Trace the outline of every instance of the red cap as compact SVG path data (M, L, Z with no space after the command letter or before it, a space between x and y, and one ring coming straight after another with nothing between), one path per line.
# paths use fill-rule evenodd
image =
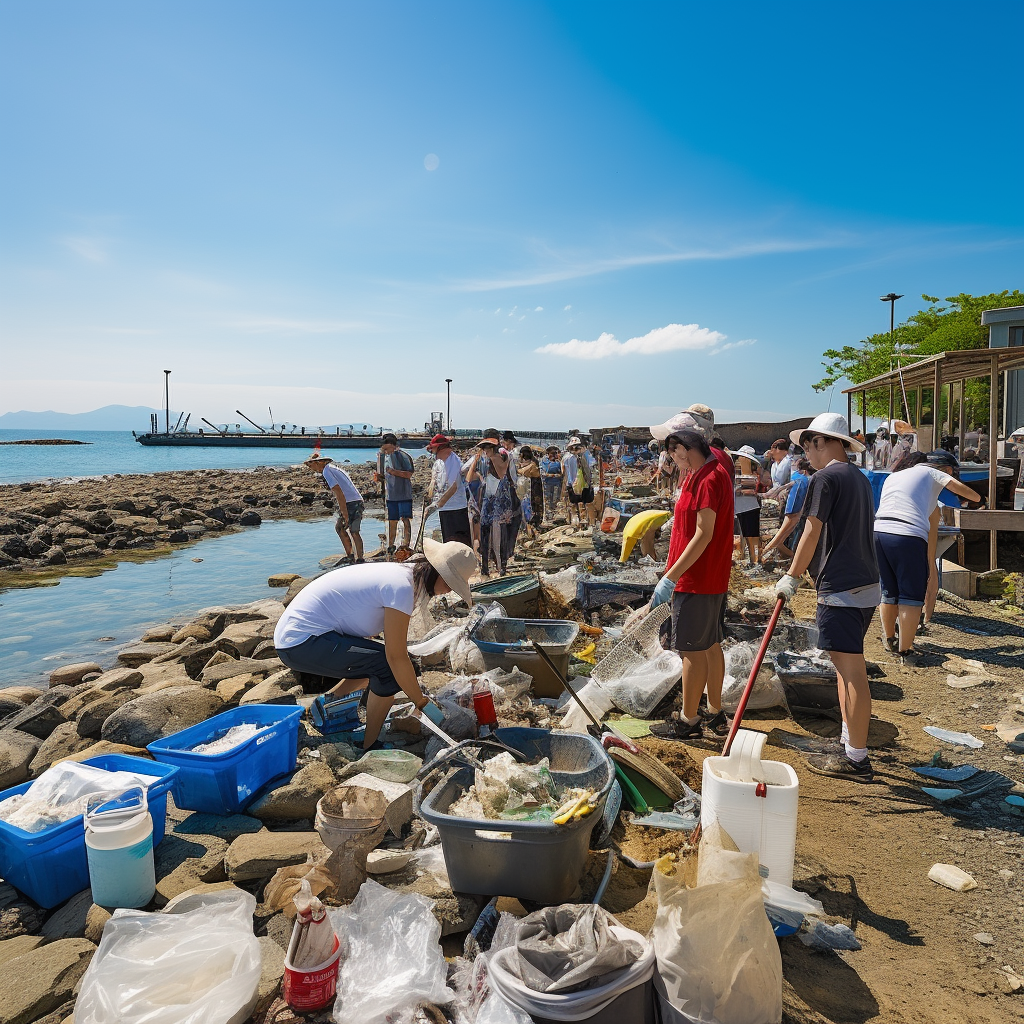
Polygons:
M431 440L426 447L430 450L446 446L450 446L450 439L443 434L437 433Z

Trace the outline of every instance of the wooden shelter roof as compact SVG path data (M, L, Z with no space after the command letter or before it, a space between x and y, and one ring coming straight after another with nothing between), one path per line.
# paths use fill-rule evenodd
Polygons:
M1024 348L1015 347L1010 348L986 348L937 353L897 369L844 389L843 394L854 394L890 386L899 387L902 373L903 384L908 388L933 386L937 362L942 383L946 384L972 378L990 376L994 357L998 373L1024 367Z

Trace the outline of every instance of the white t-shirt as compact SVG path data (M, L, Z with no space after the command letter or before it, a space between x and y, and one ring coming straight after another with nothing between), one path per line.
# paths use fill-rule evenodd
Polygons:
M441 497L455 482L456 486L455 492L442 507L444 511L455 511L465 509L467 505L466 488L462 478L462 463L458 456L453 451L440 463L443 468L442 479L437 497Z
M333 570L314 580L301 590L285 610L275 629L274 642L276 648L294 647L313 637L333 631L345 635L364 638L375 636L383 630L385 609L392 608L411 616L414 609L413 567L397 563L372 564L366 563Z
M332 463L324 466L322 473L324 479L330 488L337 486L341 487L345 502L363 501L362 496L345 471Z
M929 533L929 518L936 507L939 494L952 478L948 475L924 463L890 474L883 484L879 506L875 515L874 530L878 532L916 537L927 540Z
M773 486L781 486L790 482L792 469L792 457L788 454L778 462L771 461L770 469L770 473Z

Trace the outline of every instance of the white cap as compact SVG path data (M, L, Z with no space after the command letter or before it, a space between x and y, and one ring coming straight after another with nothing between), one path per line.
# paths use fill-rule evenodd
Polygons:
M650 427L651 436L659 441L664 441L670 436L685 430L693 431L703 437L705 441L710 442L711 436L711 431L705 423L699 422L702 418L688 412L681 412L661 424Z

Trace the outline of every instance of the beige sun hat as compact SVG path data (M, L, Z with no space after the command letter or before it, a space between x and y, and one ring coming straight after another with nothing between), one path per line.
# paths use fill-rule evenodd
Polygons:
M428 538L423 539L423 552L427 560L437 571L452 590L471 607L473 602L469 581L477 569L476 557L472 549L466 545L456 541L440 543Z
M649 428L654 440L664 441L670 436L685 430L694 431L703 437L705 441L710 442L713 431L708 425L706 418L690 412L680 412L663 423Z
M825 412L815 417L807 427L791 431L790 436L791 441L800 447L804 447L801 439L809 435L820 434L844 442L853 452L861 452L865 450L865 445L851 436L848 422L845 416L840 413Z
M322 454L319 450L314 452L305 460L304 465L308 465L321 462L332 462L331 458Z

